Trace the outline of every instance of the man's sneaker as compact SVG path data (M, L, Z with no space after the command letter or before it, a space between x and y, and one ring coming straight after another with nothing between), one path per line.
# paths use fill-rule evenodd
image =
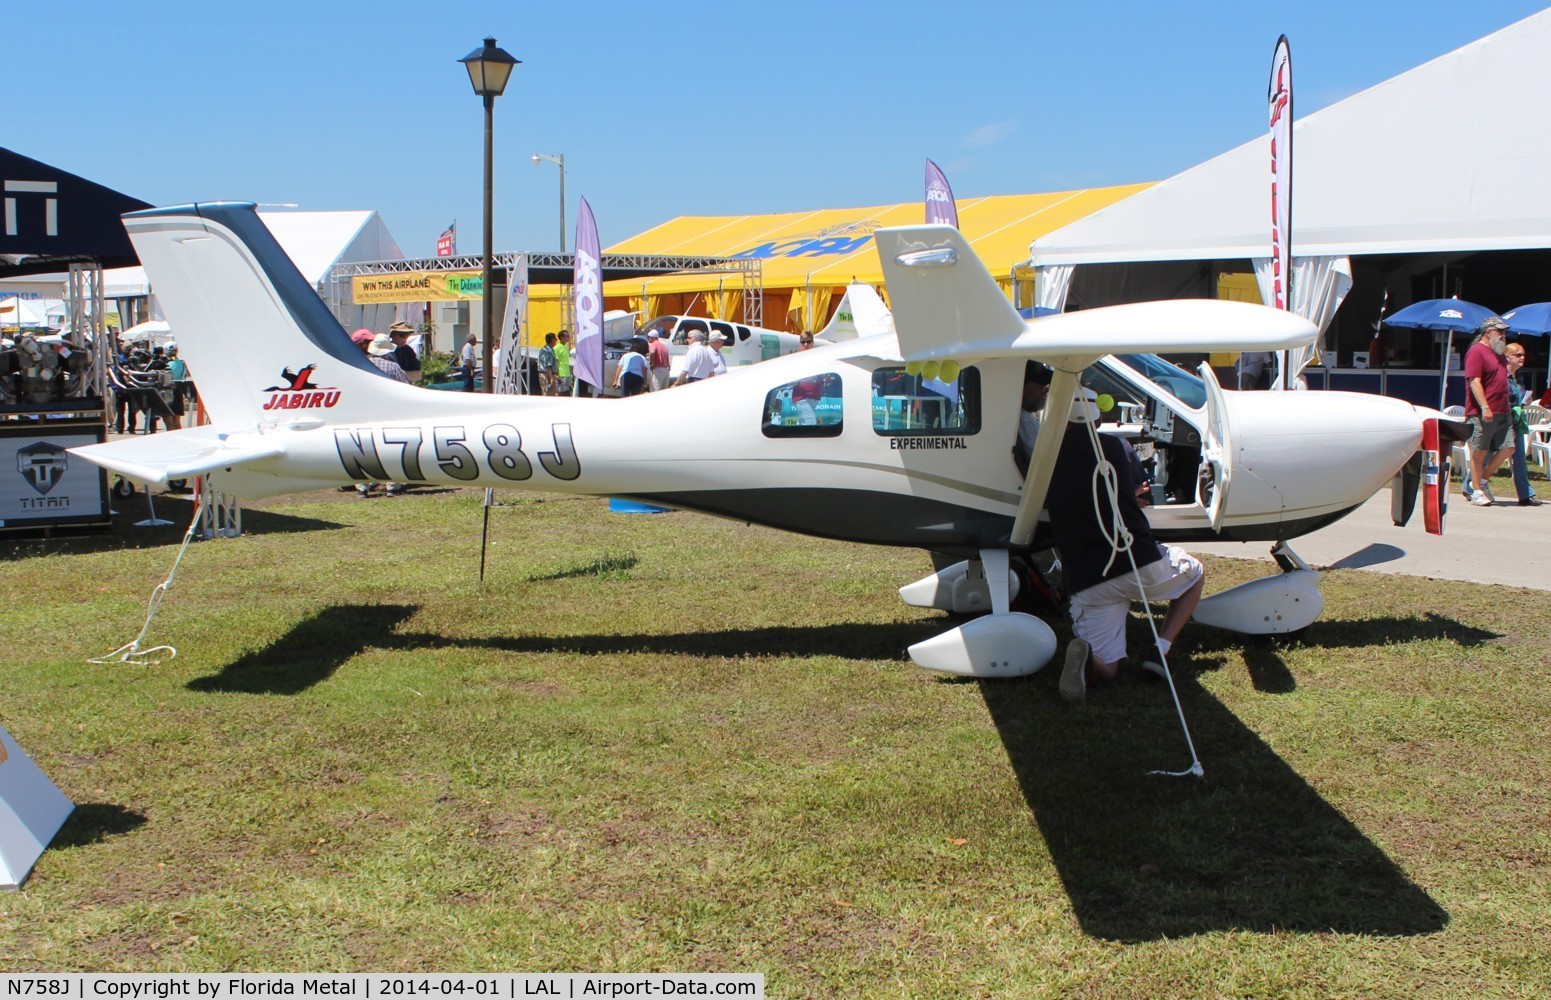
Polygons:
M373 483L356 484L355 489L359 497L365 498L369 496L371 492L377 488L377 484Z
M1068 704L1081 704L1086 698L1086 671L1091 653L1090 645L1085 639L1073 638L1067 646L1065 664L1059 681L1059 690L1062 700Z
M1530 507L1543 505L1544 502L1537 496L1533 494L1518 501L1518 505Z
M1475 494L1486 497L1487 505L1496 505L1496 499L1489 484L1483 482L1477 490Z
M1477 490L1470 495L1468 499L1469 503L1476 506L1486 507L1495 506L1494 502L1489 497L1485 490Z
M405 485L398 483L390 483L385 488L386 495L391 496L395 496L402 495L405 491Z

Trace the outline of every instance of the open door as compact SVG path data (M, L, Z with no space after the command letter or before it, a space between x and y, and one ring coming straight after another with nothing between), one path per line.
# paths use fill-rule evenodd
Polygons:
M1206 423L1198 485L1198 497L1206 513L1213 531L1220 531L1232 480L1235 453L1228 409L1221 387L1211 367L1203 361L1198 370L1206 390Z

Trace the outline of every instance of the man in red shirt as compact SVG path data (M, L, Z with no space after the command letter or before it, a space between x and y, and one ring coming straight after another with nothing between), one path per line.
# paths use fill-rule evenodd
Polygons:
M667 343L662 340L657 329L653 327L647 334L651 376L648 386L653 390L659 390L668 387L670 372L670 354Z
M1467 392L1465 415L1472 428L1469 454L1474 491L1470 493L1470 503L1479 506L1496 506L1489 479L1514 452L1514 442L1511 432L1506 366L1501 356L1505 349L1507 324L1496 316L1482 322L1479 334L1466 353L1464 364Z

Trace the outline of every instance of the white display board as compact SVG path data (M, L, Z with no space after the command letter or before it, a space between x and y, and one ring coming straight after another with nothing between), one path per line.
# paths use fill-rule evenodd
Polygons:
M37 424L16 423L0 430L0 529L108 522L105 475L95 466L66 452L68 448L98 443L105 439L100 421L85 423L47 420Z
M73 805L38 768L4 729L0 726L0 890L16 890L31 871L38 858L73 810Z

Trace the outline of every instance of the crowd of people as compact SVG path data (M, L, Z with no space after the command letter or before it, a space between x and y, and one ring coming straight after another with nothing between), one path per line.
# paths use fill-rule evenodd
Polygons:
M112 418L115 434L155 433L158 422L167 430L181 429L182 419L194 397L194 389L186 364L179 358L176 343L163 346L121 346L108 366L108 379L112 400ZM143 428L138 426L143 415Z

